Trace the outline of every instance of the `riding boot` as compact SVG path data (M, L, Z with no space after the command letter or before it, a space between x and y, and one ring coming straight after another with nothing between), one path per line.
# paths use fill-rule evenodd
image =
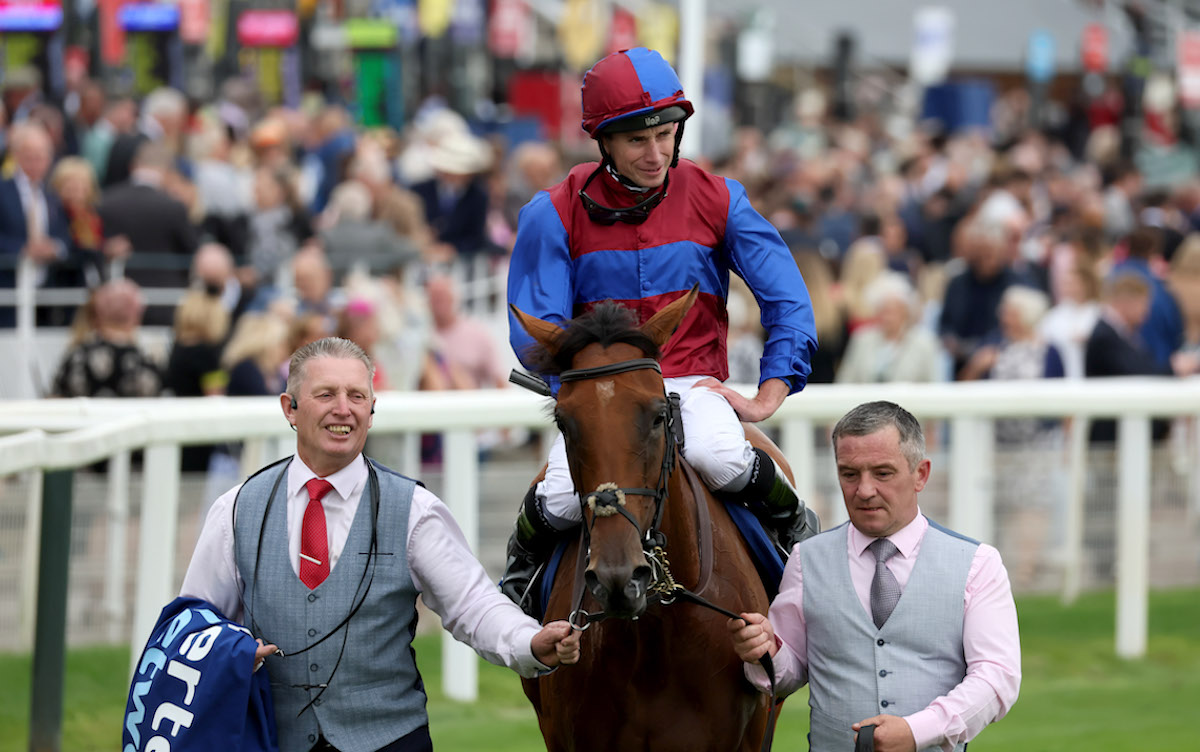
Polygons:
M535 491L536 486L531 486L524 499L507 546L506 568L500 584L502 592L521 607L526 613L530 613L534 605L532 586L545 560L557 541L559 533L549 522Z
M746 505L759 519L770 534L774 536L785 558L789 555L796 544L817 534L820 530L819 518L799 497L797 492L783 472L764 450L755 447L755 459L749 482L742 490L727 495Z

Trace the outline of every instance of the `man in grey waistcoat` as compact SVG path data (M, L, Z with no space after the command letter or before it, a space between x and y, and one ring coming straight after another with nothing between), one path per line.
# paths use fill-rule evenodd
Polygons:
M912 414L892 402L870 402L854 408L839 421L832 434L837 471L850 522L798 544L787 565L778 595L767 616L749 613L728 621L735 649L746 663L746 677L764 693L769 685L764 670L754 662L767 651L772 655L778 692L785 695L809 683L811 716L810 747L815 752L854 749L858 730L871 724L876 751L960 750L988 724L1002 718L1016 701L1020 685L1020 650L1017 617L1008 576L996 549L939 526L921 514L917 497L931 475L922 429Z
M374 411L373 364L360 347L345 339L326 338L300 348L291 358L287 390L280 398L283 413L297 433L297 455L268 466L216 500L205 522L180 593L208 600L229 617L245 624L265 645L258 651L268 670L282 752L425 752L431 749L424 689L411 646L416 627L418 594L441 618L444 627L487 659L530 677L579 660L578 636L564 620L541 626L503 596L475 558L446 506L424 487L362 455Z

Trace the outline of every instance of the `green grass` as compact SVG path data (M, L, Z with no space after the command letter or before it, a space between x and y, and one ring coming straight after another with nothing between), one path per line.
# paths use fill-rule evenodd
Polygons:
M1020 700L1006 719L986 730L971 746L972 752L1086 750L1091 752L1197 749L1190 721L1200 704L1200 590L1152 592L1149 648L1146 658L1128 662L1114 657L1112 593L1089 594L1067 609L1051 597L1022 598L1018 603L1023 643L1024 678ZM429 712L437 752L515 752L541 748L535 718L513 673L480 662L480 703L464 705L445 700L441 695L440 636L419 637L416 649L430 696ZM116 750L127 687L128 651L120 648L98 647L70 651L68 657L62 749L71 752ZM0 751L24 751L28 746L30 657L0 654ZM778 728L775 749L790 751L806 749L807 709L804 692L788 700Z

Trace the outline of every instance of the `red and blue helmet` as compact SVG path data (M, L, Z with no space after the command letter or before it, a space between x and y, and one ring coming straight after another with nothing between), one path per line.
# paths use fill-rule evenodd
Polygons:
M584 76L582 87L582 128L596 139L601 133L638 130L672 122L682 122L693 114L693 105L686 99L676 72L659 52L642 47L615 52L598 61Z

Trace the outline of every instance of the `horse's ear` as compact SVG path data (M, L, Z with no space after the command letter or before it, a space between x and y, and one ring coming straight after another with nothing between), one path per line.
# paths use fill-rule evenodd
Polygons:
M662 309L641 326L641 331L652 339L660 348L664 346L694 303L698 295L698 284L695 284L687 294L668 305Z
M563 332L562 328L555 324L526 314L510 303L509 308L516 320L533 339L552 356L558 353L559 339Z

